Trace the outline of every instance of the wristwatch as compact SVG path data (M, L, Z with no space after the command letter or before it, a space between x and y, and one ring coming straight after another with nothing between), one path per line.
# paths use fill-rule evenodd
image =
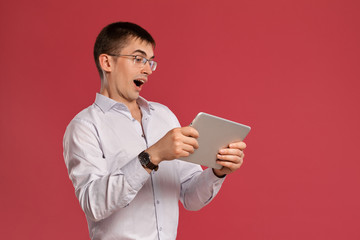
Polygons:
M141 152L138 156L139 160L141 164L144 168L149 168L149 169L157 171L158 169L158 165L153 164L150 159L150 156L145 150Z

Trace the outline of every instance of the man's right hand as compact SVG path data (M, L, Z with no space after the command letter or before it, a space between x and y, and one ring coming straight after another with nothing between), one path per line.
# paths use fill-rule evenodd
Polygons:
M195 151L194 150L198 148L198 144L197 139L199 135L198 131L194 127L186 126L188 127L177 128L171 129L168 133L152 146L145 151L151 156L151 162L157 165L162 161L167 160L171 160L182 157L188 156Z

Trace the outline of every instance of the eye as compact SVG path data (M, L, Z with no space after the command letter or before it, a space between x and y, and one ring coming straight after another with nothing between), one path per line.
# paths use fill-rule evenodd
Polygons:
M135 56L135 62L138 63L143 63L144 62L144 58L140 56Z

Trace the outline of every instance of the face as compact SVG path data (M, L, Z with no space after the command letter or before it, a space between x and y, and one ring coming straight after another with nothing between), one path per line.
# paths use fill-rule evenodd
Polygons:
M150 66L148 62L142 67L134 63L134 57L125 56L117 57L109 56L110 66L110 71L107 72L107 78L108 84L107 88L108 96L116 101L121 102L127 104L134 104L139 96L141 90L144 84L146 84L148 80L148 76L152 74ZM138 39L130 39L128 44L120 51L119 55L138 55L144 57L148 59L153 59L154 55L153 46L145 41Z

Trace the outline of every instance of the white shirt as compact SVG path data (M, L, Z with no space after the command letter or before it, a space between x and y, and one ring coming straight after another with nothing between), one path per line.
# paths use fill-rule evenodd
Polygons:
M90 237L94 240L123 239L176 239L179 212L178 205L179 199L187 210L198 210L210 202L218 192L225 178L217 178L210 169L204 170L198 165L178 160L164 161L159 164L159 170L149 174L141 165L138 159L138 154L155 143L170 130L180 125L174 114L165 106L158 103L149 102L140 97L137 101L142 112L142 123L145 137L140 123L134 119L126 106L102 95L97 93L95 103L82 111L70 122L64 136L64 157L68 172L75 189L75 193L86 216L88 223Z

